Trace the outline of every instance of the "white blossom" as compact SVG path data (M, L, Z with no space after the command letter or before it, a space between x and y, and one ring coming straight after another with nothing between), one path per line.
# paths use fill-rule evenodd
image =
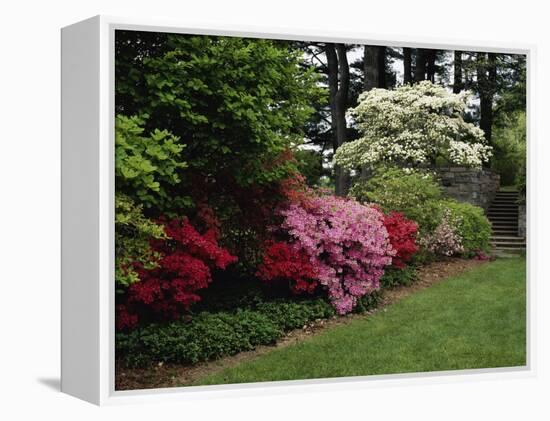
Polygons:
M351 169L380 162L392 162L400 164L416 166L428 163L439 155L456 164L478 167L491 156L491 147L486 144L483 131L474 125L464 121L463 116L469 94L465 92L458 94L449 93L444 87L425 81L414 85L405 85L393 90L377 89L362 93L359 97L359 105L349 111L349 116L354 122L361 134L359 139L342 145L336 152L334 161L344 168Z

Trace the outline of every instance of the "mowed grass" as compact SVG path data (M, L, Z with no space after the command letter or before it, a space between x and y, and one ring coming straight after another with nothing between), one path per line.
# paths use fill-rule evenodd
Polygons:
M509 258L487 263L407 297L367 318L354 320L348 324L328 329L318 335L286 348L282 348L201 379L196 384L219 384L320 378L497 367L522 366L526 364L526 267L524 258Z

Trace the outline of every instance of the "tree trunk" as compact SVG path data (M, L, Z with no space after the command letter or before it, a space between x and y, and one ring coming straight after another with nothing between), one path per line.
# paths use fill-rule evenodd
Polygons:
M364 46L364 91L369 91L375 88L386 88L386 80L385 76L386 72L386 62L385 58L386 52L386 48L377 46ZM363 179L367 179L370 171L368 166L362 166L360 177Z
M493 53L477 53L477 78L480 100L480 128L484 131L487 142L491 145L492 135L493 111L493 101L496 90L496 55Z
M412 76L411 55L411 48L405 47L403 49L403 55L404 77L404 84L408 84L412 83Z
M426 79L432 82L433 83L435 83L435 76L436 68L435 64L437 51L438 50L430 49L426 51L427 67L427 75Z
M333 147L334 153L346 140L346 133L347 127L345 114L346 112L350 77L345 45L343 44L337 44L327 43L326 50L327 63L331 117L331 125L333 140ZM339 196L345 196L349 190L350 182L350 178L348 172L336 164L334 168L335 174L335 193Z
M374 88L386 88L386 82L385 73L386 63L385 58L386 48L378 46L364 46L364 90L369 91Z
M462 74L462 51L454 51L454 74L453 93L457 94L461 92L464 88Z
M426 63L427 59L426 54L426 49L417 49L416 56L416 60L414 74L414 81L417 82L425 80L426 76Z
M378 47L379 52L378 53L378 60L377 64L378 68L378 87L381 88L386 89L387 87L386 74L386 47Z

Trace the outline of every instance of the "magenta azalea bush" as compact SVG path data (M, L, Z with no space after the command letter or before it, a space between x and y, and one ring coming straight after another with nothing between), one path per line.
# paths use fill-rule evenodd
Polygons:
M349 313L357 303L357 299L380 288L380 279L384 272L384 267L392 263L392 257L395 253L390 244L382 213L374 207L363 205L353 200L326 195L324 196L314 196L302 203L294 203L278 212L284 217L281 227L289 236L291 244L299 250L306 252L316 270L319 283L327 289L329 298L339 315Z

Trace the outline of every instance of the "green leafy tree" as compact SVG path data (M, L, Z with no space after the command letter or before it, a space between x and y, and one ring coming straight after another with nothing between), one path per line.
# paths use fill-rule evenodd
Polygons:
M129 57L139 61L140 74L117 83L118 107L121 112L146 113L149 117L146 132L158 127L168 130L179 138L179 144L187 146L182 153L192 177L182 182L182 188L207 181L216 184L218 189L224 187L224 181L230 177L235 179L239 185L266 184L283 178L296 168L293 161L278 159L293 143L303 138L303 127L313 110L311 106L313 98L322 95L322 89L316 85L317 78L314 72L299 66L302 54L283 41L204 36L168 35L165 40L159 41L162 45L149 48L141 60L126 50L143 51L143 46L138 47L130 38L127 43L119 42L121 53L117 66L125 66L122 60ZM139 86L139 95L126 95L133 90L132 86Z
M298 169L305 178L308 185L311 186L318 186L320 182L321 177L326 174L327 171L323 168L322 161L322 156L314 150L306 150L302 149L295 151L294 155L298 163Z
M143 214L143 210L141 205L136 205L131 198L121 193L116 193L115 198L115 254L116 258L115 273L115 277L117 288L125 287L140 280L134 269L134 263L141 264L144 268L149 269L155 267L159 256L150 248L150 240L165 238L163 227L146 218Z
M174 196L169 194L168 188L181 182L179 171L187 167L186 162L182 160L181 153L185 146L178 143L178 138L167 131L155 129L146 135L143 128L145 120L137 116L129 117L117 114L115 126L115 171L117 191L124 192L128 195L147 208L154 207L166 209L189 206L189 198L184 196Z
M500 124L493 128L493 142L495 151L495 155L492 161L492 168L501 175L501 184L506 185L516 185L521 184L521 174L525 167L526 163L526 116L525 111L519 111L506 114L500 117Z

